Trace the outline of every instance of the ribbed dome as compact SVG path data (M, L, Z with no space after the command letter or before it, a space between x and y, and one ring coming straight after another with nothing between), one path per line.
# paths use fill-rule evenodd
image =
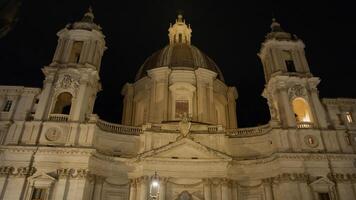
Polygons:
M175 44L171 44L156 52L146 59L144 63L140 68L136 76L136 80L139 80L147 75L147 70L162 67L168 67L172 69L177 69L194 70L200 68L204 68L212 71L218 74L217 78L224 81L223 75L218 67L213 60L212 60L206 55L193 45L181 43L177 43Z

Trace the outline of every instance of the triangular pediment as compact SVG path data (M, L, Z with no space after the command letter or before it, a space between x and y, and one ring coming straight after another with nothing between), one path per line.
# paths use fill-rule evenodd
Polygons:
M46 173L42 172L37 172L30 177L28 178L31 180L43 180L54 181L57 179L51 176Z
M310 182L310 186L321 185L334 185L334 183L327 178L326 177L322 177L318 179L311 183Z
M227 160L225 161L231 160L231 157L226 154L213 149L196 142L192 140L187 138L182 139L177 141L161 147L143 153L138 156L142 159L149 158L177 159L202 160Z

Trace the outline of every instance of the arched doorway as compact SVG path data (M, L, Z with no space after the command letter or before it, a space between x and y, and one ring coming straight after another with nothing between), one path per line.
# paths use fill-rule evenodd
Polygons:
M56 101L55 106L52 113L55 114L70 114L71 107L72 101L72 95L68 92L63 92L57 96L57 100Z
M310 108L309 105L305 99L300 97L296 97L292 102L293 110L295 114L296 121L299 123L305 122L312 123L313 121Z

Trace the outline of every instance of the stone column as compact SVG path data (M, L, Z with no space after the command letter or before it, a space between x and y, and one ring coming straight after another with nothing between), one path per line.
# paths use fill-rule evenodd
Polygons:
M317 119L320 128L327 128L327 116L324 108L320 101L318 94L317 86L320 81L318 78L312 78L308 80L309 86L311 89L311 95L312 105L314 105L314 109L312 110L315 112L312 112L314 121L316 121ZM310 109L312 109L311 107Z
M136 200L136 194L137 188L136 179L132 179L131 181L130 179L130 189L129 200Z
M0 199L4 199L4 195L7 188L8 180L10 175L13 171L14 169L13 167L5 166L0 168L1 173L0 174Z
M282 116L286 119L282 119L280 120L285 120L286 123L283 123L287 126L285 127L296 127L296 121L294 116L294 112L293 112L287 90L286 83L282 82L279 82L278 85L280 100L279 105L280 103L280 112L284 112L281 116L282 118Z
M313 197L312 192L310 187L307 183L306 181L303 181L299 183L300 188L301 192L302 199L305 200L313 200Z
M274 200L273 195L272 184L272 180L273 182L272 178L266 178L268 179L264 179L262 180L263 184L264 191L265 195L265 200Z
M356 197L353 190L353 186L350 182L346 181L341 181L337 183L337 189L339 196L340 199L343 200L354 200Z
M221 190L222 198L220 199L225 200L230 200L231 196L230 184L230 180L226 179L223 179L221 183Z
M6 99L4 94L0 94L0 108L2 112L2 108L3 109L5 105L5 101Z
M31 176L32 176L35 171L36 170L32 167L33 168L25 167L19 167L19 168L12 170L10 176L9 176L6 189L3 195L3 199L24 199L26 190L27 188L27 178Z
M95 183L94 187L93 200L101 200L102 192L103 185L105 178L101 176L97 176L99 175L95 176Z
M47 110L49 109L50 103L49 99L51 95L53 84L53 82L54 78L52 74L46 74L51 72L46 72L46 70L44 70L45 75L46 75L46 80L45 78L43 89L41 93L41 97L37 106L37 107L34 118L36 120L41 120L43 119L45 115Z
M204 194L204 200L211 200L211 183L209 179L205 179L203 180L204 184L203 186Z
M146 176L141 177L139 180L139 184L140 190L139 199L137 200L147 200L148 196L148 177Z
M166 190L167 178L162 177L161 179L160 177L160 185L159 196L159 200L165 200L166 198Z
M207 122L208 118L207 111L207 104L206 106L207 101L207 97L206 90L207 90L204 82L199 82L203 80L199 80L199 81L197 84L197 104L198 110L197 117L198 115L198 120L203 122Z
M76 97L73 97L73 100L75 100L72 105L71 115L70 119L73 121L82 121L84 118L84 108L88 107L87 106L86 104L87 102L85 98L86 98L87 89L88 85L88 80L84 80L86 79L78 81L80 83L79 87L76 92L77 93Z
M238 185L237 181L233 181L232 184L232 200L238 200Z

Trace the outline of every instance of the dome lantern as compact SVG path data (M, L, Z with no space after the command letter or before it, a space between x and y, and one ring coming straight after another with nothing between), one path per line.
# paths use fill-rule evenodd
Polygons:
M191 42L191 36L192 30L189 25L186 24L182 14L179 14L176 20L175 24L171 25L169 29L168 28L169 34L168 33L169 37L170 44L175 44L179 43L186 44L190 44Z

